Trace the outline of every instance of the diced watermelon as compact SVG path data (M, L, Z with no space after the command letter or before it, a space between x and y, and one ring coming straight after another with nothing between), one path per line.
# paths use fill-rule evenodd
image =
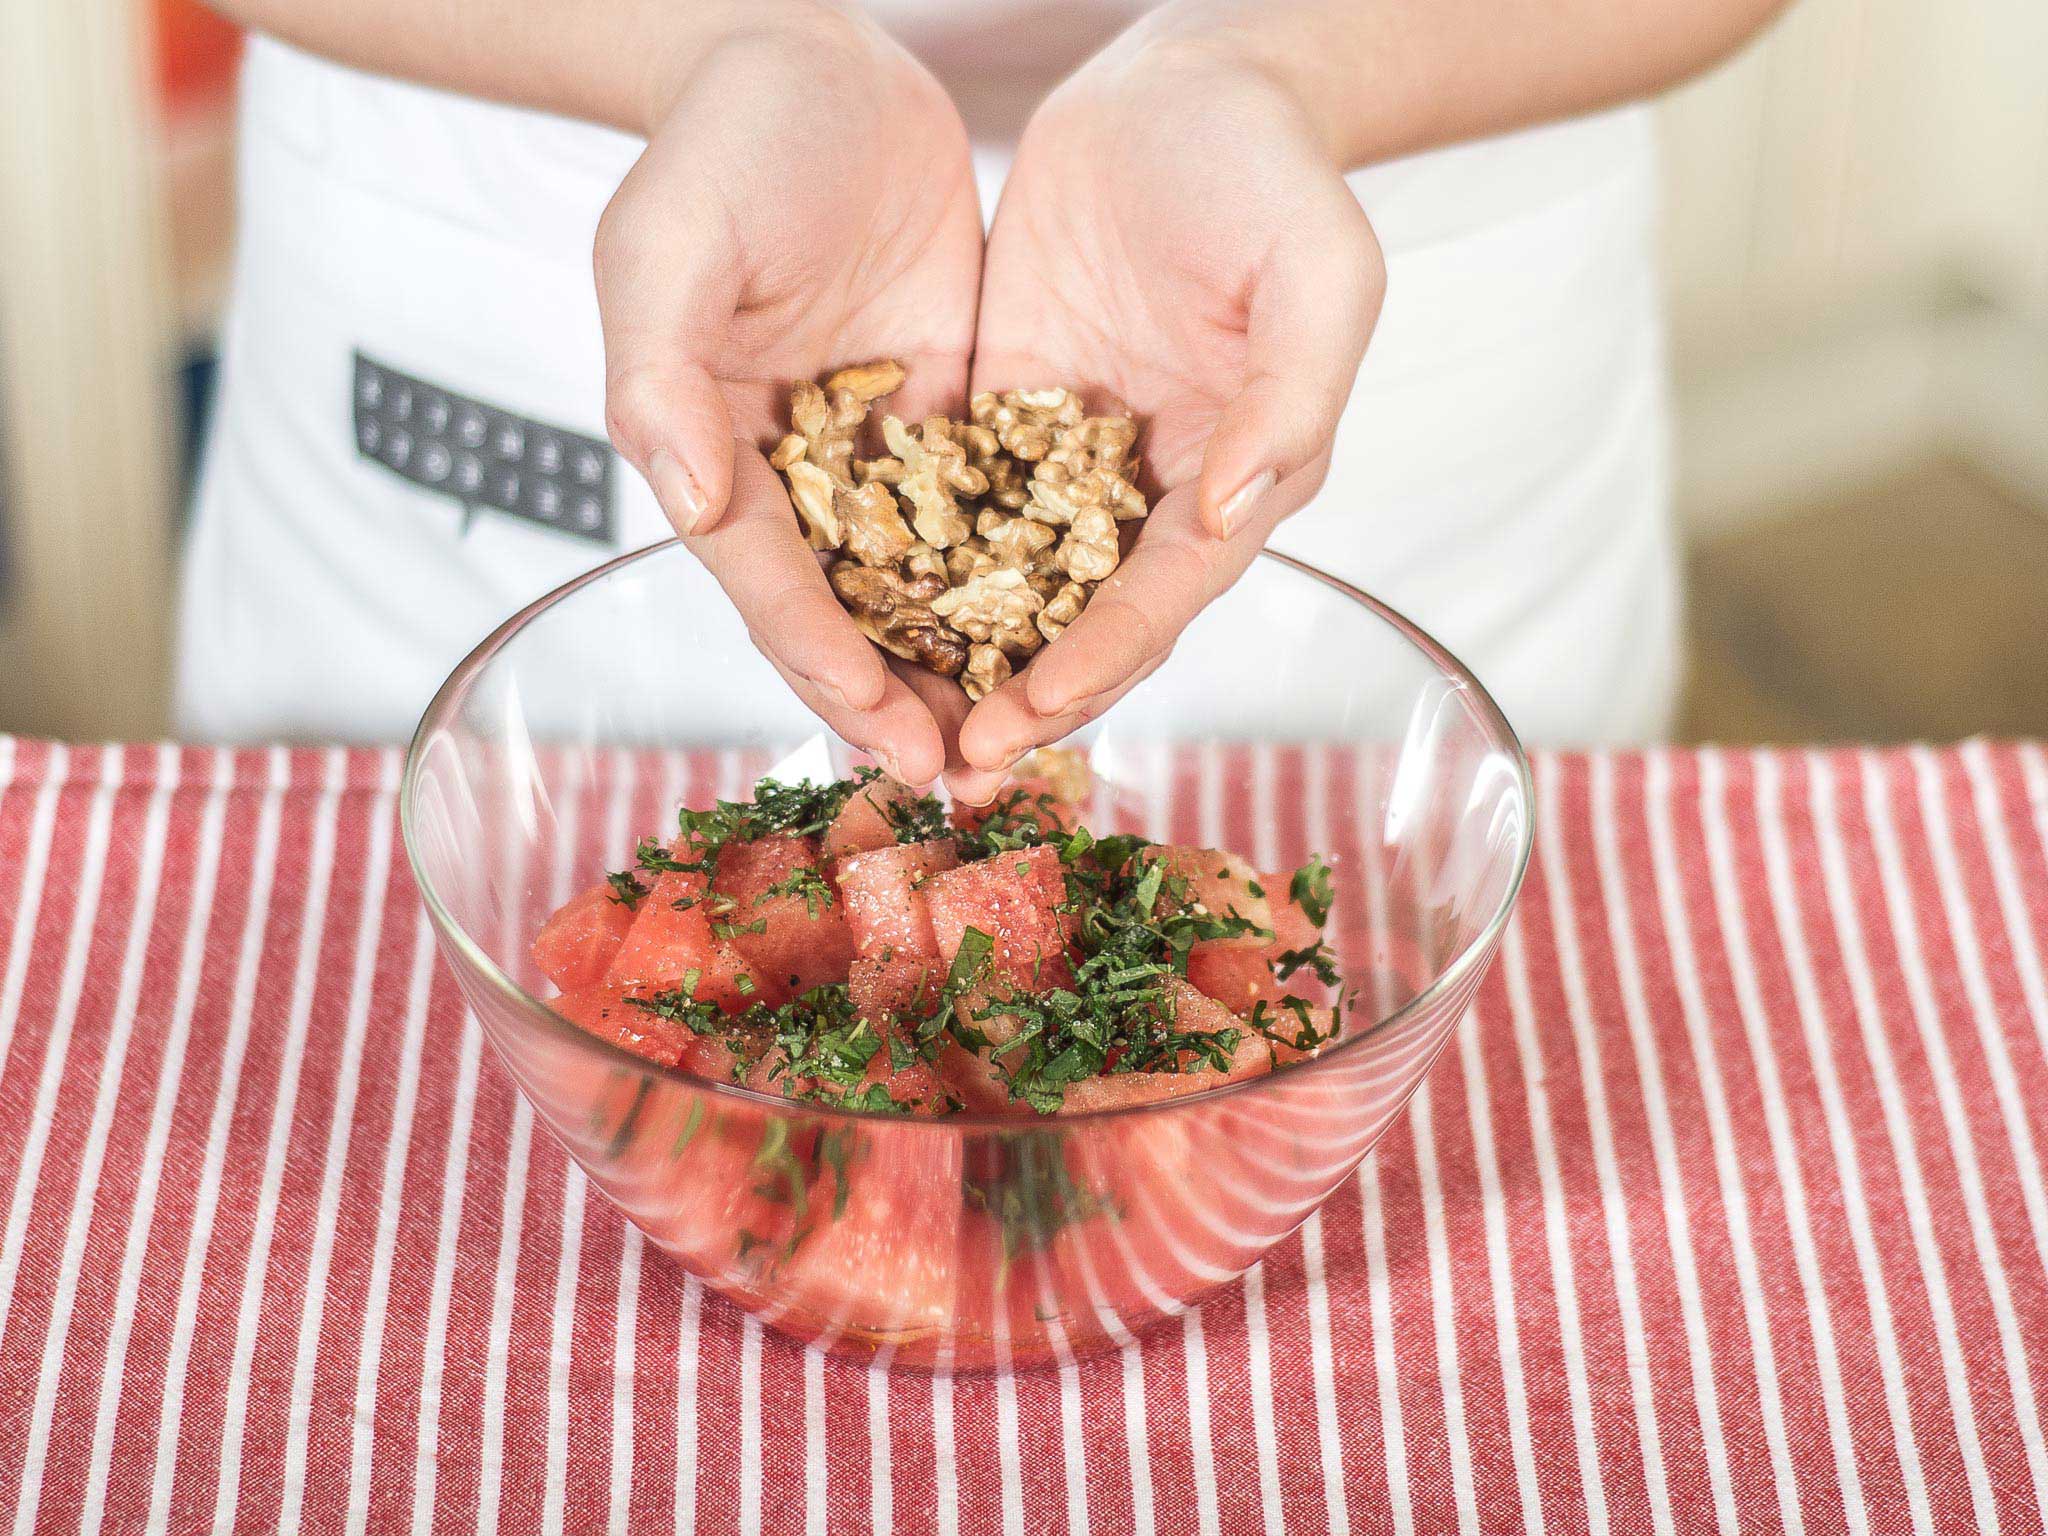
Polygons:
M549 1007L585 1031L635 1055L664 1066L679 1066L696 1075L724 1081L731 1080L735 1058L726 1041L720 1036L700 1034L680 1022L635 1005L632 998L646 996L646 990L597 985L567 992L549 1001Z
M1289 894L1292 878L1291 871L1260 874L1257 878L1268 895L1271 918L1270 926L1275 933L1274 952L1280 952L1310 948L1320 941L1323 932Z
M1239 1015L1255 1004L1276 1004L1284 997L1321 998L1328 991L1309 969L1297 969L1283 982L1273 972L1283 953L1317 947L1324 935L1287 892L1292 873L1256 874L1238 858L1203 848L1169 850L1174 871L1188 882L1188 893L1214 912L1235 908L1241 917L1271 930L1272 940L1252 938L1211 938L1188 950L1188 981ZM1263 898L1250 894L1253 881L1266 893Z
M773 834L752 840L726 843L719 853L712 887L731 907L713 912L711 921L729 926L731 941L759 980L773 990L792 997L821 984L845 980L854 948L842 909L829 887L806 894L769 895L769 889L806 870L826 879L818 843L809 837Z
M839 865L838 880L847 922L858 954L873 955L886 948L917 958L937 956L937 948L921 884L928 876L958 867L958 848L950 839L894 846L857 854Z
M961 1204L961 1138L937 1128L886 1123L834 1128L821 1137L818 1173L809 1193L807 1231L780 1277L780 1300L803 1331L831 1331L875 1342L907 1343L935 1335L953 1322L960 1271L957 1251Z
M1073 977L1067 953L1076 929L1075 915L1058 910L1068 901L1063 867L1055 848L1039 846L998 855L931 876L923 886L939 954L950 965L965 932L970 926L993 939L991 978L1029 991L1069 985Z
M679 1022L635 1006L627 999L635 994L625 988L597 985L570 990L549 1001L549 1008L587 1032L633 1054L661 1065L679 1064L692 1032Z
M887 1050L879 1054L864 1086L879 1083L884 1086L892 1101L913 1116L931 1118L948 1113L949 1107L945 1084L935 1066L920 1059L900 1069L892 1068Z
M1000 1011L990 992L1007 996L1010 983L998 982L992 987L969 987L955 1002L961 1022L989 1039L990 1049L977 1052L949 1039L939 1054L938 1067L948 1089L968 1108L980 1113L1034 1115L1029 1104L1011 1099L1008 1076L997 1063L1003 1049L1016 1038L1020 1027L1014 1016Z
M1243 1014L1259 1001L1277 1003L1284 991L1274 977L1266 946L1242 941L1219 940L1196 943L1188 955L1187 980L1197 989L1234 1012Z
M993 1060L995 1052L977 1053L949 1040L940 1050L937 1069L947 1091L968 1110L976 1113L1030 1118L1036 1114L1029 1104L1011 1097L1007 1078Z
M943 1082L932 1064L915 1058L902 1068L895 1067L892 1053L886 1038L869 1065L866 1075L854 1091L858 1093L876 1086L883 1087L894 1104L911 1115L928 1118L944 1114L949 1107Z
M640 903L632 924L604 975L606 985L661 989L679 987L691 971L698 973L693 996L714 1003L728 1014L740 1012L755 1001L774 1003L784 999L752 973L737 949L712 933L705 908L706 880L700 872L669 871L659 876ZM678 909L678 900L689 904Z
M1270 888L1248 862L1224 851L1180 846L1163 846L1154 851L1173 877L1185 883L1187 900L1215 917L1240 917L1264 932L1272 931L1273 916L1268 896L1254 893L1253 886L1268 892Z
M536 936L531 953L539 969L559 990L570 991L600 982L634 919L634 911L619 900L609 885L601 883L578 894L554 913Z
M935 1070L922 1060L914 1060L898 1071L888 1041L896 1026L886 1021L877 1027L878 1044L861 1081L844 1092L858 1094L874 1086L882 1086L895 1104L912 1114L929 1116L943 1113L947 1107L943 1087ZM779 1046L770 1046L739 1078L743 1085L760 1092L794 1098L816 1097L827 1104L835 1102L843 1091L839 1085L813 1077L792 1075L788 1069L788 1058ZM872 1018L887 1018L884 1013L876 1013Z
M926 1017L936 1008L947 967L935 954L919 955L883 948L873 954L856 956L849 973L849 995L859 1016L878 1021L890 1017Z
M1227 1070L1163 1071L1108 1073L1068 1086L1061 1112L1072 1113L1119 1108L1204 1091L1241 1078L1259 1075L1272 1069L1272 1053L1265 1037L1250 1028L1227 1008L1176 977L1164 983L1172 1000L1174 1029L1184 1032L1211 1034L1224 1029L1237 1029L1241 1034Z
M1026 775L1014 778L1007 782L987 805L973 807L956 801L951 810L952 824L964 831L973 831L998 812L1013 821L1033 821L1047 835L1074 831L1080 818L1076 805L1061 797L1052 781L1042 777Z
M794 1198L812 1180L816 1134L798 1129L789 1111L700 1094L670 1106L635 1139L634 1158L643 1165L632 1215L654 1241L703 1276L739 1291L755 1285L798 1236Z
M822 853L827 860L839 860L861 853L890 847L898 841L887 811L891 807L918 799L916 791L883 776L859 788L850 798L823 836Z

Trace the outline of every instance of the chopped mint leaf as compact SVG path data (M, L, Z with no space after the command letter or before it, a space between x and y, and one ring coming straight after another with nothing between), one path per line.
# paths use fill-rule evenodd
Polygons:
M1318 855L1313 857L1295 873L1290 883L1290 895L1316 927L1321 928L1326 924L1334 898L1332 871Z

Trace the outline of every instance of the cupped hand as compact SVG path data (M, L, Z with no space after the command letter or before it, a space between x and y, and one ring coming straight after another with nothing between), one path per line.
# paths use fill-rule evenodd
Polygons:
M1092 410L1116 400L1139 418L1147 489L1156 499L1131 552L1062 636L968 714L958 741L966 765L947 774L956 794L984 800L1014 759L1092 719L1158 666L1195 615L1240 576L1277 524L1311 498L1326 471L1332 437L1378 312L1385 272L1377 242L1333 155L1284 86L1219 44L1130 36L1087 66L1044 102L1023 138L988 239L973 369L974 390L1068 383L1083 388Z
M877 358L900 359L909 375L892 408L911 419L958 401L966 388L983 236L966 135L951 101L929 75L870 22L823 6L764 0L749 26L691 51L651 88L648 146L607 207L596 237L595 268L606 355L608 429L621 454L646 476L672 525L725 589L759 647L805 703L851 744L872 750L898 778L917 784L936 778L966 705L956 685L894 672L840 608L760 447L786 431L788 382Z

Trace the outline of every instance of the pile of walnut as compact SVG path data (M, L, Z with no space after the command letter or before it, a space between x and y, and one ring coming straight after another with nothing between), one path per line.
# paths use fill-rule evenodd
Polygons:
M980 699L1080 615L1095 587L1118 567L1118 522L1144 517L1148 507L1136 487L1135 424L1125 416L1085 416L1079 397L1063 387L974 396L967 423L933 415L914 427L889 414L882 418L882 438L890 457L856 459L856 439L873 405L902 385L903 369L887 361L841 370L820 386L804 380L792 385L792 432L776 446L770 461L784 475L812 548L841 553L828 572L832 587L863 633L888 652L960 681L971 698Z

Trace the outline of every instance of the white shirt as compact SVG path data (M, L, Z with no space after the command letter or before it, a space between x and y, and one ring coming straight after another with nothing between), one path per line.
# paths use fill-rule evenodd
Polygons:
M184 571L178 683L179 728L191 737L401 739L460 656L516 608L595 563L670 533L645 485L619 460L607 465L602 539L570 532L582 482L532 472L541 427L523 428L526 516L466 510L447 477L428 485L419 456L394 470L391 389L361 372L373 364L564 433L556 454L603 437L603 363L589 255L599 213L641 147L631 136L357 72L259 37L243 66L239 252L223 341L221 379ZM1401 608L1471 665L1528 737L1556 743L1640 739L1662 730L1677 677L1677 625L1661 319L1652 255L1654 162L1646 114L1633 108L1391 162L1350 177L1388 257L1388 296L1321 495L1273 541ZM1036 97L1122 26L1133 7L1028 4L896 0L875 12L953 90L973 135L985 206L992 210L1013 135Z

